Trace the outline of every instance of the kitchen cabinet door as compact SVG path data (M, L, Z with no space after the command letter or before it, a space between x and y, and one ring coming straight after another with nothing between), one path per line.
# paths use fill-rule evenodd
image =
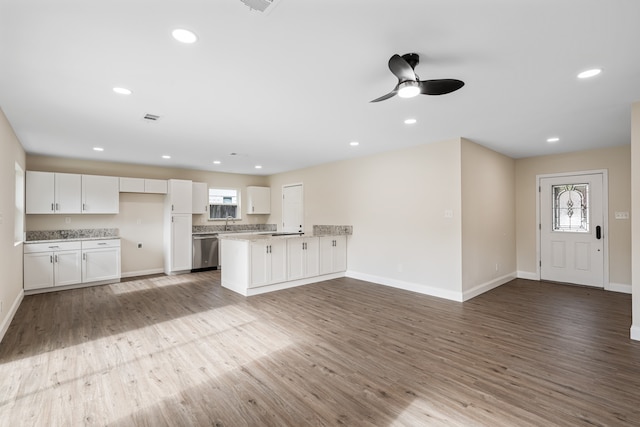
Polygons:
M47 214L55 212L55 174L50 172L30 171L26 171L25 194L26 192L25 208L27 214Z
M320 240L320 261L319 274L328 274L346 271L347 262L346 243L346 236L324 236L319 238Z
M287 252L286 241L283 239L270 241L270 254L271 259L270 266L270 283L279 283L287 280Z
M209 208L208 183L194 182L192 184L192 214L208 214Z
M285 240L271 240L259 242L251 242L251 276L250 287L256 287L270 284L283 282L287 280L287 248Z
M107 248L105 249L95 249L83 251L83 258L82 281L83 283L115 279L119 279L121 274L120 269L120 248Z
M288 271L287 280L295 280L319 275L319 238L290 238L287 242Z
M171 222L170 262L170 271L167 273L189 270L192 268L192 220L190 212L189 214L172 215Z
M82 213L95 214L114 214L119 213L119 177L88 175L82 175Z
M55 173L55 213L62 214L70 214L81 213L82 176L77 174L59 173Z
M145 179L141 178L137 178L119 177L119 192L140 193L145 193Z
M26 171L26 201L25 208L27 214L46 214L59 213L64 214L81 213L81 175L73 174L32 171Z
M24 289L28 290L46 288L54 286L53 252L42 252L38 253L32 253L24 254Z
M193 190L192 185L192 181L188 180L169 179L168 182L168 193L167 200L169 211L173 214L192 214L192 194Z
M63 286L81 283L82 279L81 252L79 249L74 251L65 251L55 252L53 256L54 258L54 286Z
M247 214L270 214L270 200L271 202L270 187L247 186Z

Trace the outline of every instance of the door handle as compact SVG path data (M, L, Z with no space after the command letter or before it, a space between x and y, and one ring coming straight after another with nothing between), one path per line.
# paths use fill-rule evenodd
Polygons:
M596 239L601 239L602 235L601 230L601 226L596 226Z

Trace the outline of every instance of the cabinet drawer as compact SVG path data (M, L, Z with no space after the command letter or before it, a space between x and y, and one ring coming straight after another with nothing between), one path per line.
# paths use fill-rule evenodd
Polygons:
M23 248L23 252L26 253L51 252L54 251L77 250L81 249L81 241L74 241L72 242L60 242L24 244Z
M94 249L111 248L116 247L120 247L120 239L109 239L105 240L98 240L82 241L82 250Z

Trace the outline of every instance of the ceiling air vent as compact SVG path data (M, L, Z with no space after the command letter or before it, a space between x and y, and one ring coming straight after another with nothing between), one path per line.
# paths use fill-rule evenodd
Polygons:
M257 10L261 12L263 12L270 6L274 3L274 0L241 0L244 4L248 6L251 10Z
M150 114L148 113L142 118L149 121L156 121L160 119L160 116L158 115Z

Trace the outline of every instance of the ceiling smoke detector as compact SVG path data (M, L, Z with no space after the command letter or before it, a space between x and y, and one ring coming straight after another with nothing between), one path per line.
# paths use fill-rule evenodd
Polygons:
M274 0L241 0L241 2L248 6L251 10L256 10L262 12L263 12L270 6L274 3Z

